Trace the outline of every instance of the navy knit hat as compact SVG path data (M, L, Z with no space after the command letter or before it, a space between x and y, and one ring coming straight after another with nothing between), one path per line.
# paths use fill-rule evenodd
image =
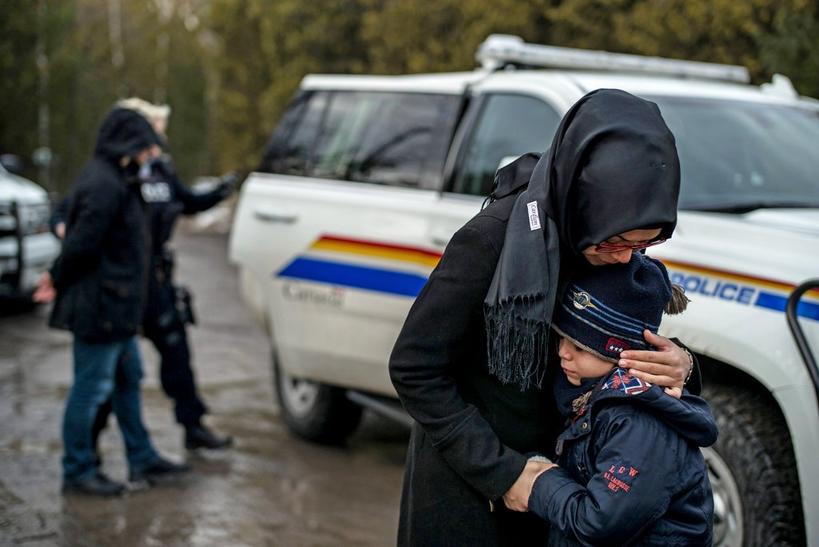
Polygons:
M643 330L647 329L656 334L660 325L663 312L672 297L672 288L665 266L659 261L635 251L629 263L585 268L571 279L557 307L552 327L560 335L568 338L578 346L608 361L617 362L620 352L629 349L655 349L644 340Z

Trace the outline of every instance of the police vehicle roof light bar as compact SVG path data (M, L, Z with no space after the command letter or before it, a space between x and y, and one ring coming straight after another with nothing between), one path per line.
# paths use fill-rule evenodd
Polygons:
M751 82L748 70L741 66L729 65L606 52L525 43L521 37L510 35L492 34L480 45L476 54L476 59L486 70L497 70L509 64L550 68L613 71L622 71L679 77L745 83Z

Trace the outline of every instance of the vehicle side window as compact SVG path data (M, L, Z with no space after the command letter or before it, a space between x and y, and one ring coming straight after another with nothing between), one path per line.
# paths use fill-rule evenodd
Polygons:
M561 118L553 108L542 100L529 96L514 94L494 94L486 97L473 132L468 141L458 169L456 173L453 188L454 192L477 195L489 195L495 174L502 161L512 159L529 152L543 153L550 145L554 134Z
M315 149L309 175L317 177L409 187L439 188L444 163L457 115L460 96L411 93L352 92L334 92Z
M310 160L312 151L316 141L328 101L329 92L303 92L298 95L289 106L268 143L259 170L265 172L299 175L305 175Z

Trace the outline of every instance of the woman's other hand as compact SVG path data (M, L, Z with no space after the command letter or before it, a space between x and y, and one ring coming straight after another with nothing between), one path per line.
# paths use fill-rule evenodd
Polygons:
M656 351L640 350L627 350L622 352L620 357L619 366L627 368L632 375L644 381L664 387L667 394L680 398L682 389L694 363L688 353L669 339L655 334L648 330L644 330L644 336L647 342L658 349Z
M503 497L504 504L509 510L520 512L528 512L528 501L531 494L535 479L543 472L557 465L553 463L547 463L533 460L529 460L526 464L523 471L516 481L509 490Z

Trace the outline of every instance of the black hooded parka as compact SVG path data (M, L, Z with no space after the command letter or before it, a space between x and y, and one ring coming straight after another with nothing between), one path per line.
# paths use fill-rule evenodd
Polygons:
M120 340L135 335L140 324L146 284L147 244L143 206L137 175L138 166L132 159L124 168L119 161L124 157L131 157L160 142L150 125L140 114L126 109L115 109L108 114L100 129L93 157L86 163L74 184L73 197L66 218L66 234L60 255L52 268L51 273L57 296L50 320L50 326L71 330L75 336L86 341L100 343Z
M530 513L516 513L505 508L502 498L522 473L529 455L537 453L553 456L555 439L564 426L552 394L553 380L560 366L546 366L541 381L521 383L502 380L490 367L487 348L486 298L509 237L510 217L519 198L532 194L533 174L542 157L528 153L498 172L490 204L453 235L439 263L412 306L390 358L390 376L405 409L415 419L407 457L398 536L398 545L426 546L543 545L548 540L549 524ZM605 218L584 219L586 227L575 224L579 216L586 217L589 199L576 189L566 189L567 202L560 205L557 229L560 233L560 257L548 258L559 263L560 285L585 261L577 250L590 229L607 229ZM668 205L658 208L656 221L644 215L631 221L609 203L599 207L611 211L610 232L597 242L624 231L671 221L666 237L673 231L679 180L671 177L656 190L667 195L650 198ZM602 153L602 147L590 143L585 159L570 158L578 166L564 174L575 181L606 182L592 170L602 168L602 176L623 171L623 159ZM608 93L616 93L619 101L623 92L601 92L583 113L605 120L608 115L598 107ZM613 150L628 145L614 128L599 137L599 141L610 143ZM507 267L507 271L525 280L526 252L520 252L520 270ZM541 213L553 221L554 201L538 204ZM556 362L555 339L547 341L548 362ZM567 129L573 120L567 115L556 137L572 135ZM698 393L698 377L688 388ZM568 150L550 151L553 159ZM632 154L628 160L640 162L640 154ZM564 140L566 146L582 147L576 142ZM523 287L512 279L509 288ZM673 139L664 145L673 147ZM619 199L628 199L628 191Z

